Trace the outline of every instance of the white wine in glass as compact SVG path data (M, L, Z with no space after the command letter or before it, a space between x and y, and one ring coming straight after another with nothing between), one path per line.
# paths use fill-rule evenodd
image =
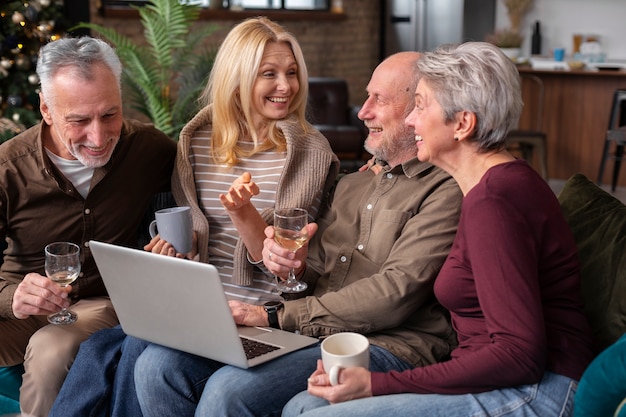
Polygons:
M308 241L308 230L306 226L308 222L308 214L305 209L297 208L290 208L288 209L281 209L275 210L274 217L274 223L275 233L274 240L282 247L295 253L299 249ZM296 279L294 269L291 267L287 281L278 281L277 286L280 291L287 293L296 293L306 290L307 284Z
M45 246L45 272L49 279L64 287L72 283L78 278L81 269L80 258L80 249L78 245L70 242L55 242ZM62 310L56 313L48 315L48 321L53 324L69 324L74 323L77 319L77 314L65 308Z

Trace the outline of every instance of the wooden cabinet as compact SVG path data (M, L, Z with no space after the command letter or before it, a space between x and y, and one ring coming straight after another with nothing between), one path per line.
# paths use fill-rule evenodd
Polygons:
M543 116L543 130L547 133L548 151L548 178L565 179L576 173L582 173L594 182L597 178L612 102L614 91L620 88L626 89L626 71L576 71L536 70L526 67L519 67L520 73L533 73L543 80L545 92ZM603 184L610 183L610 173L613 168L613 161L609 161L605 169ZM520 127L531 127L525 109L520 122ZM626 186L626 163L620 173L619 185Z

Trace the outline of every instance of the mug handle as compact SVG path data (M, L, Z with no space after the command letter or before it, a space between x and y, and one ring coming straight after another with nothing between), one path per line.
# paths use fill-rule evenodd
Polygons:
M330 382L332 386L339 384L338 378L339 376L340 371L345 368L338 365L333 365L328 373Z
M157 222L158 221L154 220L149 224L148 230L151 237L152 238L153 238L158 234L157 229Z

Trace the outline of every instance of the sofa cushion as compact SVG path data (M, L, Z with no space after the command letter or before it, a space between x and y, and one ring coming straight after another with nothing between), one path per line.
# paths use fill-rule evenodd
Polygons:
M22 374L24 373L24 369L22 365L14 365L16 366L0 367L0 396L15 400L19 400L19 390L22 380Z
M572 230L577 243L581 265L582 294L586 313L594 334L597 353L613 343L626 332L626 206L582 175L577 173L568 180L558 197L565 216Z
M0 415L3 415L11 413L20 413L19 400L19 390L22 380L22 376L24 369L22 365L15 365L17 366L4 367L0 367Z
M609 416L622 417L626 416L626 407L622 407L626 396L626 350L626 334L595 358L585 371L581 379L575 396L573 417L605 417Z
M9 414L13 415L17 415L20 411L19 401L0 395L0 415L4 416Z

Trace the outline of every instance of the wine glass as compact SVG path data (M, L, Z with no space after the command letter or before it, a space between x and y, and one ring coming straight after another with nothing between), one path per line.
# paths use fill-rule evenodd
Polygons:
M295 253L299 249L308 241L308 230L306 226L308 222L308 214L305 209L297 208L288 208L275 210L274 217L274 223L275 233L274 240L282 247ZM305 282L298 281L295 276L294 268L291 267L287 281L278 281L277 286L280 291L287 293L296 293L306 290L307 286Z
M81 267L79 254L80 250L79 246L70 242L56 242L48 244L45 248L45 270L47 277L61 286L64 287L75 281L80 273ZM77 319L77 314L63 307L62 311L48 315L48 321L53 324L69 324L74 323Z

